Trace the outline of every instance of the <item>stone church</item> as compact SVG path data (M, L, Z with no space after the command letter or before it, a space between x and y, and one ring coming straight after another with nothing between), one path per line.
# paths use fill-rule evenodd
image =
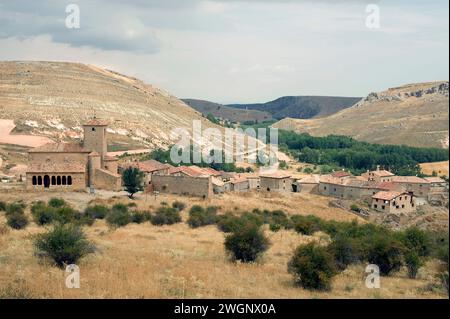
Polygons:
M66 190L71 191L84 191L88 187L116 191L121 190L121 177L118 173L118 162L116 158L107 156L107 141L106 134L107 122L94 118L83 125L84 133L84 140L80 143L50 143L30 150L28 156L28 168L26 174L26 185L28 190L42 191L47 190L62 191Z

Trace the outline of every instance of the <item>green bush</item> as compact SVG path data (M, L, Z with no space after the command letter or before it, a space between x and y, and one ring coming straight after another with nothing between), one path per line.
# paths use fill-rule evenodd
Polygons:
M23 203L15 202L16 203L11 203L6 206L6 213L7 217L8 215L18 213L23 214L24 212L25 207L26 207Z
M154 215L152 215L151 219L151 223L154 225L171 225L176 223L181 222L181 217L178 211L179 210L173 209L175 208L164 206L160 206L162 207L158 208Z
M416 252L419 257L429 256L431 252L431 241L426 232L416 227L411 227L400 233L398 237L403 244L408 250Z
M5 202L1 201L0 202L0 211L6 211L7 204Z
M120 203L116 203L118 204L113 205L112 210L123 212L128 212L128 206L124 204Z
M385 234L383 235L377 236L372 239L367 248L367 259L370 263L378 266L380 270L380 274L386 276L393 272L398 271L402 265L402 259L404 250L404 246L397 240L390 236Z
M107 222L110 226L115 227L120 227L125 226L131 222L132 218L125 205L122 205L126 208L124 210L121 203L113 206L112 210L107 214L106 219Z
M256 214L252 212L244 212L240 217L243 221L244 223L248 223L253 224L259 227L260 225L261 227L264 223L264 217L260 215Z
M193 205L195 206L192 206L189 212L189 217L187 221L188 225L193 228L214 224L217 222L217 207L211 206L206 209L206 210L202 207L198 205Z
M296 250L292 258L288 264L288 271L294 276L296 283L307 289L324 290L329 290L331 287L331 279L337 273L332 254L329 253L326 248L313 242L309 244L300 246Z
M272 223L269 225L269 229L273 232L277 232L281 230L282 226L279 224Z
M56 209L52 207L50 207L44 204L43 206L39 205L40 206L33 206L32 208L32 212L33 218L35 223L39 225L44 225L52 223L54 221L56 213Z
M64 206L66 206L66 201L64 199L58 198L52 198L48 201L48 205L55 208L60 208Z
M360 212L360 210L359 206L355 205L357 204L352 204L350 207L351 210L355 212Z
M172 207L176 209L181 212L182 211L186 208L186 204L180 201L175 201L172 203Z
M364 257L363 248L359 240L343 236L338 236L328 245L327 249L334 257L336 267L340 270L344 270L348 265L362 261Z
M70 224L64 225L56 224L53 229L45 233L37 235L33 242L39 256L46 256L52 259L57 266L61 267L67 265L76 263L81 258L88 254L93 252L94 247L86 238L82 230L77 226Z
M217 218L217 223L218 229L225 233L228 233L233 232L237 230L245 223L244 220L236 216L231 213L227 213L223 215L219 215Z
M140 224L147 221L151 220L151 215L149 212L137 211L133 211L131 214L131 218L133 223Z
M243 262L252 262L256 260L261 254L267 250L269 246L269 242L259 227L253 224L247 224L243 227L241 227L230 235L227 236L225 240L225 246L226 250L232 254L234 260L239 260Z
M54 216L54 220L60 223L65 224L73 222L76 218L79 213L77 212L72 208L68 206L60 206L60 207L56 209ZM49 207L53 207L55 206L51 206Z
M25 228L28 224L28 218L24 215L26 214L18 212L14 212L7 215L7 223L11 228L19 230Z
M103 205L97 205L93 206L90 206L85 209L85 214L90 215L92 218L97 219L104 219L107 215L109 212L109 208Z
M295 215L291 217L291 218L295 231L302 234L307 235L311 235L316 232L320 230L321 230L322 223L321 219L318 218L312 215L304 216L299 215Z
M133 202L131 202L127 204L127 207L133 208L131 207L137 207L137 204Z
M81 226L91 226L94 224L95 220L91 215L84 213L78 213L76 214L75 215L74 224Z
M419 255L415 250L411 250L406 253L404 257L405 264L407 268L408 272L408 277L412 279L416 278L419 268L423 265L423 261Z

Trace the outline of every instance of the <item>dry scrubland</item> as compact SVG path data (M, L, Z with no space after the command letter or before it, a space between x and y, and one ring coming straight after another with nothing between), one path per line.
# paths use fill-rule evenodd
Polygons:
M62 298L337 298L448 298L436 285L434 277L438 265L431 261L419 271L418 279L408 279L404 269L391 277L382 277L380 289L366 289L364 283L364 265L352 266L333 279L333 290L326 292L309 291L295 286L286 266L295 248L299 245L314 240L327 240L327 236L319 233L306 237L293 231L282 230L277 233L270 232L265 225L265 232L272 244L270 248L257 264L244 264L231 262L225 252L223 243L225 235L213 226L191 229L185 222L169 226L154 226L147 222L139 225L133 224L114 230L110 229L103 220L96 220L93 226L84 228L89 238L97 247L96 253L89 255L80 261L81 289L66 289L65 284L66 272L35 257L32 242L32 235L46 230L32 223L24 230L17 231L4 227L0 228L0 293L1 297ZM187 218L187 211L192 204L221 205L221 211L234 210L236 205L243 209L262 208L275 209L280 208L289 213L314 214L325 219L352 220L355 216L343 210L328 207L328 200L317 196L305 195L275 198L258 194L230 195L208 201L187 198L181 199L189 205L182 213L184 222ZM38 199L46 200L54 196L62 197L75 207L81 210L92 197L87 194L33 194L16 192L11 194L0 194L0 200L9 201L23 199L28 203ZM157 208L162 200L168 203L180 198L168 196L149 197L141 196L135 201L140 209ZM94 202L112 204L118 202L129 203L127 197L107 198L112 194L102 193ZM0 215L0 224L5 223L5 217Z
M439 175L437 176L442 176L444 175L448 177L449 175L449 161L441 161L443 162L425 163L420 164L423 173L429 175L430 175L434 172L435 172Z

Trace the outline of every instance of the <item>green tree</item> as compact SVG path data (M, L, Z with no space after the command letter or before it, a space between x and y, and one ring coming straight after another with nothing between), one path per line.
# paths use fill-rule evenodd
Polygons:
M129 194L129 198L133 198L134 194L138 192L143 190L143 187L144 173L137 168L132 167L128 167L130 168L125 169L122 175L122 178L125 189Z

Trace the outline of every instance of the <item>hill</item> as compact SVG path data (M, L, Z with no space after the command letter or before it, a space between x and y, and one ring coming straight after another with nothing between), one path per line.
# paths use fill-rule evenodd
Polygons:
M287 117L294 118L305 119L321 117L329 115L351 106L358 102L362 98L356 97L340 97L318 96L285 96L266 103L250 104L232 104L227 106L240 109L258 110L270 113L275 119L282 119Z
M82 133L81 128L82 123L94 115L109 121L108 136L111 151L141 148L163 147L172 143L169 134L173 128L182 127L191 130L193 120L201 120L204 127L214 126L193 109L177 98L160 89L134 78L94 66L75 63L47 62L0 62L0 119L9 126L14 121L12 134L41 136L51 140L68 140L80 138ZM11 139L3 136L4 143ZM20 138L16 136L15 141L19 142Z
M448 109L449 100L448 95L449 82L431 82L425 83L411 84L386 90L378 93L372 93L353 106L327 117L305 120L286 118L274 124L277 128L309 133L314 136L325 136L330 134L351 136L359 140L375 143L405 145L423 147L448 147L449 134Z
M249 109L249 110L235 108L220 104L203 100L193 99L182 99L188 105L200 112L206 116L210 114L217 118L229 120L232 122L241 122L241 123L249 121L257 122L261 122L268 121L272 120L272 115L267 112Z

